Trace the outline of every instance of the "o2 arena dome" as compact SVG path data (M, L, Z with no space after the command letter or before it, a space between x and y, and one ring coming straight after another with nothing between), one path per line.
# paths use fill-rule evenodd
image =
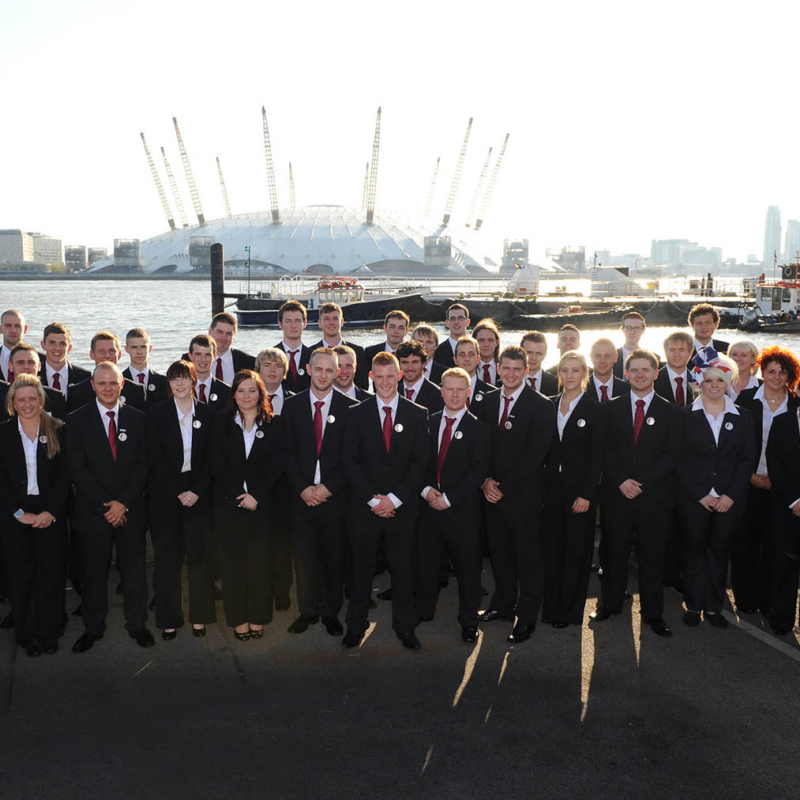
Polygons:
M178 228L143 133L142 139L152 174L171 230L147 240L115 240L114 256L92 265L90 272L162 274L204 273L210 266L210 246L215 243L223 244L225 265L233 271L249 268L255 277L302 273L376 275L439 275L496 274L498 263L483 254L475 243L505 149L503 144L473 227L455 229L449 224L472 123L470 119L441 223L415 222L391 212L375 212L375 201L381 112L379 108L371 162L366 169L362 209L337 205L313 205L294 207L294 186L290 164L290 208L279 208L265 111L262 107L268 183L270 191L270 211L231 215L219 158L217 164L227 216L210 222L205 220L177 120L173 119L185 173L198 223L189 227L174 177L162 147L165 166L182 226ZM470 214L474 212L489 169L491 149L477 187ZM437 160L426 216L429 212L438 170Z

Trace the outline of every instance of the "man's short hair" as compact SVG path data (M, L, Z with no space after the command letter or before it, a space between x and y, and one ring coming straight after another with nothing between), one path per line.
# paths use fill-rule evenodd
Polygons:
M595 349L599 346L610 346L613 350L617 349L615 344L610 338L602 337L594 341L592 345L590 350L590 354L594 353Z
M629 319L639 319L646 328L646 321L644 317L640 312L636 311L631 311L624 314L621 321L621 326L624 326L625 321Z
M21 342L11 349L9 356L9 361L13 361L15 354L20 351L24 351L33 352L39 361L39 354L35 347L28 343Z
M151 344L150 336L144 328L140 327L135 327L128 331L126 335L126 345L132 338L144 338L148 345Z
M110 369L115 372L121 384L124 380L122 372L117 365L112 362L106 361L96 365L92 372L92 380L94 380L99 370L104 369Z
M211 331L216 327L218 323L223 323L232 325L235 333L238 330L238 325L236 317L232 314L228 312L219 312L213 316L210 326Z
M654 353L645 349L637 349L630 352L625 363L625 370L628 371L631 361L637 359L646 359L650 364L654 370L658 370L659 363L658 359Z
M541 343L546 344L546 339L545 334L541 332L536 330L530 330L523 334L521 340L520 347L524 342Z
M471 385L471 379L468 373L463 368L455 367L451 367L444 372L441 379L443 383L446 378L453 377L460 378L465 381L468 389Z
M112 341L115 343L115 347L118 352L121 349L118 337L112 332L105 330L101 330L94 335L91 340L90 350L93 352L98 341Z
M278 313L278 320L282 322L286 312L300 312L304 321L307 321L307 310L305 306L297 300L292 299L283 303L280 307Z
M192 350L195 345L205 348L211 348L214 356L216 356L217 348L216 340L208 334L201 334L195 336L191 339L188 352L191 354Z
M347 345L338 345L333 348L333 352L339 355L349 355L353 357L354 364L357 364L357 355L354 349Z
M332 313L338 313L343 319L343 313L341 308L338 304L331 302L327 302L320 305L319 310L319 315L320 319L323 314Z
M684 331L675 331L666 337L663 343L664 350L666 350L670 344L681 342L687 345L690 355L694 349L694 340L691 335Z
M564 323L559 330L559 334L564 331L573 331L580 336L580 332L579 328L575 325L571 323Z
M527 366L528 361L526 351L521 347L512 345L504 348L499 357L498 364L500 364L504 359L508 359L522 362Z
M464 305L460 303L454 303L449 306L446 312L446 319L450 319L451 312L458 311L463 311L468 320L470 316L468 308Z
M256 356L254 370L255 372L259 372L261 367L264 363L282 363L285 377L289 369L289 362L286 353L280 348L274 347L264 349Z
M690 326L692 326L696 317L704 315L710 315L714 318L715 325L719 325L720 317L718 310L712 305L708 303L700 303L693 306L690 311L688 317L688 322Z
M411 334L411 338L413 339L418 335L426 337L433 338L437 346L439 343L439 336L437 331L432 326L424 324L420 325L417 325Z
M378 351L373 358L371 366L373 370L377 366L383 366L394 365L400 371L399 362L395 354L384 351Z
M407 327L410 326L410 319L409 315L405 312L401 310L392 310L386 314L384 321L384 327L388 324L389 320L393 318L397 318L401 319L405 321Z
M474 346L477 354L479 351L479 345L477 341L474 336L465 334L459 337L456 343L455 350L455 355L458 356L459 347L463 344L470 344Z
M71 331L67 326L57 322L53 322L44 327L43 337L42 341L46 341L49 336L55 334L65 335L68 343L72 343Z
M17 316L23 325L25 324L25 317L23 313L17 309L13 308L5 311L0 315L0 325L4 322L6 316L14 314L13 315Z
M322 346L314 349L309 358L309 365L313 364L315 357L322 356L328 356L332 357L338 366L338 355L333 347Z
M427 363L428 359L427 353L423 345L419 341L410 340L402 343L396 348L395 353L398 359L398 361L402 359L416 356L420 357L423 365Z

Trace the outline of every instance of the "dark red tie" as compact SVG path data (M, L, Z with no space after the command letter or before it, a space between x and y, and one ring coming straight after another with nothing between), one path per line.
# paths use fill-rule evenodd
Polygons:
M644 420L644 412L645 402L641 398L636 401L636 409L633 426L633 432L634 442L636 445Z
M448 416L445 416L446 427L443 433L439 448L438 456L437 475L437 483L441 484L441 474L443 466L449 447L451 441L453 424L455 419Z
M685 396L683 386L683 377L675 377L676 389L675 393L676 403L680 406L685 406Z
M274 406L273 402L274 398L278 395L274 394L268 394L267 396L270 404L270 409L271 407L274 413Z
M605 384L600 386L601 395L600 402L606 402L609 400L608 393L608 388Z
M206 404L207 403L206 392L206 387L204 383L199 383L199 402Z
M9 384L14 382L14 371L9 361L9 363L7 367L7 381Z
M53 379L53 388L57 390L61 391L60 378L60 374L57 372L55 372L52 377Z
M295 362L295 355L300 351L298 350L288 351L290 370L292 377L293 382L297 380L298 376L297 366Z
M315 401L315 410L313 419L316 444L316 451L317 459L319 459L322 444L323 434L323 423L321 410L324 405L324 401Z
M505 406L500 420L499 427L502 428L504 427L508 419L509 406L512 400L512 397L502 396L505 403Z
M529 377L529 384L531 388L531 389L536 390L536 377Z
M223 372L223 368L221 358L217 358L215 373L216 379L222 381L224 373Z
M144 373L138 373L137 377L138 381L139 384L143 385L144 383Z
M491 385L491 379L490 364L483 364L483 381L486 383Z
M413 400L414 390L407 387L406 388L406 398L409 400Z
M383 426L383 436L386 452L389 453L390 449L392 433L392 418L391 416L392 410L390 406L383 406L383 408L385 415Z
M109 418L108 435L109 444L113 459L116 460L117 454L117 430L115 422L115 411L107 411L106 413Z

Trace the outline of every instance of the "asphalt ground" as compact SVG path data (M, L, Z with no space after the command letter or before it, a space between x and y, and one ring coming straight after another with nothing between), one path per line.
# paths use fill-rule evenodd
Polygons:
M320 623L300 636L286 633L297 609L278 613L261 641L238 642L220 620L203 640L191 636L188 624L173 641L164 642L156 630L156 647L140 649L123 628L121 597L114 595L115 574L109 582L111 605L107 635L84 655L69 651L83 627L72 617L58 654L31 659L15 646L12 631L0 631L0 798L271 798L648 798L779 798L800 796L800 650L795 632L785 641L765 632L759 615L721 631L705 623L691 630L681 623L680 596L667 589L665 618L675 634L667 641L640 627L636 594L623 615L601 623L557 630L541 624L528 643L508 645L508 622L486 624L476 645L461 643L455 580L442 593L435 620L417 628L423 650L406 652L391 630L390 604L379 600L368 637L356 653L346 653ZM592 580L586 620L599 586L595 575ZM389 584L385 575L375 578L376 592ZM483 583L492 588L488 564ZM79 599L69 593L69 611Z

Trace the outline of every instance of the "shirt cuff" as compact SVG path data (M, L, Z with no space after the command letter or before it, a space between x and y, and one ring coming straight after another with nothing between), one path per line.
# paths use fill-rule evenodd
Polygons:
M450 508L451 506L451 504L446 494L444 494L443 492L442 497L445 502L447 507Z
M398 497L392 493L389 493L387 496L391 501L396 509L402 505L402 501Z
M800 498L797 499L788 506L790 507L788 508L793 509L795 505L800 502Z
M376 507L380 502L377 498L373 498L368 501L368 505L371 509L372 508Z
M433 486L425 486L421 493L422 498L427 501L428 493L432 490Z

